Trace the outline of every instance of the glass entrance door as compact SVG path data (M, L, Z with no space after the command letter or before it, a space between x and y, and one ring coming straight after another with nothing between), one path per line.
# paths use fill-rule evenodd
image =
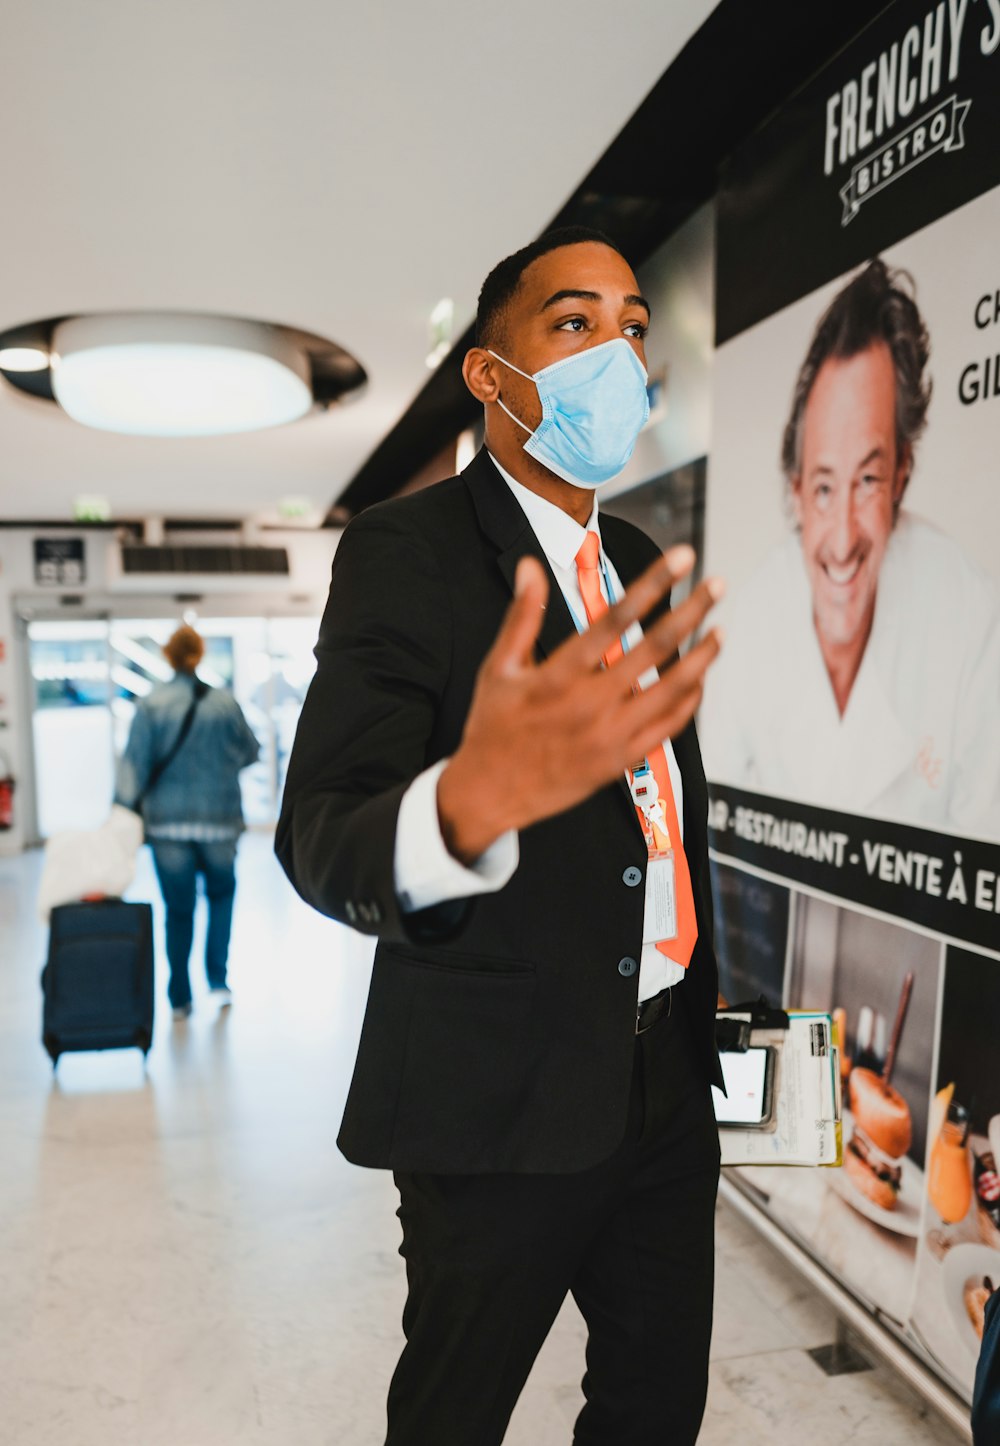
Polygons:
M34 690L33 731L39 838L67 829L97 827L106 817L113 793L115 763L125 746L137 700L173 675L161 648L179 622L176 615L31 622L28 626L29 660ZM288 756L306 690L314 668L313 648L318 628L317 618L196 616L185 614L205 639L207 652L198 673L211 685L232 690L261 746L260 760L241 774L244 813L249 826L273 827L277 816Z
M43 839L60 830L96 828L107 815L113 789L115 757L111 703L111 666L107 620L94 618L54 622L32 621L27 628L29 661L33 690L32 727L38 836Z

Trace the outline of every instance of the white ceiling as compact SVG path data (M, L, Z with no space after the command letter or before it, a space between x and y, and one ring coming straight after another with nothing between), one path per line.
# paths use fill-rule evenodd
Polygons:
M68 518L78 493L105 495L116 518L154 515L250 517L271 511L282 496L306 496L325 510L426 381L429 311L443 295L454 297L457 334L472 317L480 281L497 259L534 237L556 212L714 6L714 0L440 0L345 4L335 0L58 0L48 4L5 5L0 80L6 126L0 156L0 330L36 318L98 310L176 309L238 314L298 326L336 340L357 356L371 377L363 398L286 427L239 437L171 441L121 437L90 430L0 383L0 518ZM651 157L676 139L650 137Z

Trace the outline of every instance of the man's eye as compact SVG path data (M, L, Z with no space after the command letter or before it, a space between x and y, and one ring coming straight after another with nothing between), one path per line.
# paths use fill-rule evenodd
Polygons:
M648 333L648 326L639 322L627 324L623 330L626 335L630 335L637 339L644 339Z
M558 325L557 329L567 329L575 332L579 332L585 329L586 325L585 319L581 317L572 317L564 321Z

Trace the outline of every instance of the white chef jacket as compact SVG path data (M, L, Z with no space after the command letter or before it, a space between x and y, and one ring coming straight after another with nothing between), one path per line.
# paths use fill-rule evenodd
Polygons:
M468 869L449 853L441 836L437 810L437 782L448 760L443 760L417 777L403 796L398 815L394 857L394 885L403 910L409 912L449 900L500 890L514 873L518 862L517 834L513 830L503 835ZM596 493L590 521L585 529L563 510L517 482L491 458L526 515L574 616L582 621L586 616L574 560L588 530L600 532ZM643 944L640 959L638 999L647 999L684 978L685 968L658 950L655 944ZM683 784L670 739L663 741L680 825L683 837ZM601 557L617 599L625 588L601 546ZM626 635L626 642L633 646L643 636L636 624ZM657 677L655 669L639 681L645 687ZM602 567L601 588L606 597L607 591Z
M1000 598L995 584L969 559L955 541L905 510L899 514L882 562L871 634L843 716L839 713L813 624L811 591L798 535L789 537L734 597L724 615L726 645L708 675L699 721L699 733L708 779L821 806L1000 840Z

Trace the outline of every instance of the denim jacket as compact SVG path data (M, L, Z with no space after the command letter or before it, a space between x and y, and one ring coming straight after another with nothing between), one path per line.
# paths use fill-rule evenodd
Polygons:
M159 824L185 823L224 826L236 834L244 828L238 772L258 759L259 745L237 702L227 690L211 688L200 698L189 733L173 760L143 800L141 810L148 834ZM179 673L169 682L158 686L138 702L125 751L119 761L114 801L132 808L143 792L155 762L169 753L194 695L194 674Z

